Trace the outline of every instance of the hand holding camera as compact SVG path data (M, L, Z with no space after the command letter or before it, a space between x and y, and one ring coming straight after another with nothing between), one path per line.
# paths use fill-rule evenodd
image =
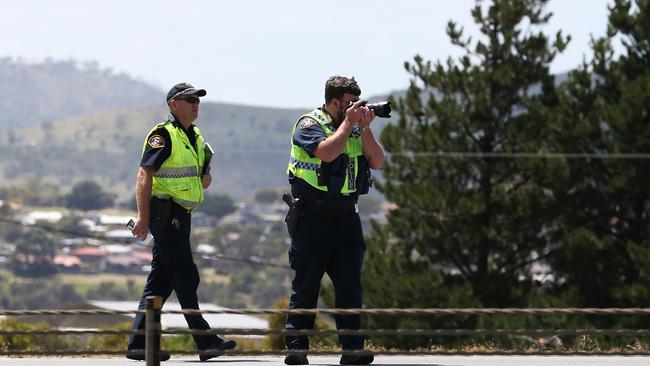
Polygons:
M358 121L359 127L368 127L375 117L386 118L391 118L390 113L392 112L391 103L387 101L369 104L364 100L359 100L350 106L346 111L346 119L349 121Z
M361 120L362 114L369 113L369 108L365 107L366 101L362 100L358 100L348 107L345 112L345 120L350 124L350 128L359 121Z
M374 119L376 115L374 110L366 106L363 106L361 110L361 116L359 120L358 119L358 124L360 128L364 128L370 125L370 124Z

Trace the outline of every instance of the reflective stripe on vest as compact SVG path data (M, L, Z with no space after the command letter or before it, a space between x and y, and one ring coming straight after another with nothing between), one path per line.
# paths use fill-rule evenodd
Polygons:
M316 164L308 163L299 161L295 158L290 156L290 160L289 165L293 165L297 168L302 169L312 170L316 170L318 169L320 165Z
M176 178L193 177L198 175L195 166L189 166L187 167L181 167L175 168L169 167L165 168L161 167L154 175L154 177L161 178Z
M203 149L204 141L198 128L194 127L196 138L196 147L192 147L186 134L181 127L177 127L172 123L173 115L168 121L154 127L150 133L161 127L167 130L171 139L171 154L153 175L152 195L159 198L166 199L170 198L183 207L190 211L198 207L204 199L204 191L200 174L205 159ZM146 147L147 141L145 141L143 152Z
M287 170L287 174L291 173L316 188L323 191L327 191L327 186L319 186L316 170L320 168L322 161L316 157L310 157L308 153L299 146L293 144L293 136L301 120L306 117L312 118L315 121L322 127L328 137L332 136L335 131L333 127L331 118L321 110L316 109L302 116L295 122L292 131L292 144L291 153ZM358 173L358 160L359 156L363 155L363 148L358 129L356 126L351 135L347 141L343 153L347 154L349 158L349 164L346 170L346 179L340 193L345 194L356 192L356 180Z

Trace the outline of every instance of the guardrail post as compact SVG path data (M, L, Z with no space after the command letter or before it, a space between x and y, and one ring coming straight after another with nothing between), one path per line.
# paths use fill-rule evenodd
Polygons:
M161 327L160 321L162 304L162 298L155 296L147 296L146 299L145 336L145 356L146 366L160 366L160 349Z

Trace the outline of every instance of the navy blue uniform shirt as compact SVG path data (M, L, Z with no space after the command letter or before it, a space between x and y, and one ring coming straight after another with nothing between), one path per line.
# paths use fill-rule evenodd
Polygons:
M322 142L328 137L322 126L311 117L303 117L299 122L293 136L293 143L298 146L302 147L312 158L314 157L313 152L321 141Z
M314 157L313 152L320 142L324 141L328 136L322 126L312 117L305 116L299 120L298 125L292 137L294 144L303 148L312 158ZM351 136L360 137L361 132L358 126L354 126L351 133ZM323 108L319 109L325 113L330 114ZM336 130L332 130L333 133Z

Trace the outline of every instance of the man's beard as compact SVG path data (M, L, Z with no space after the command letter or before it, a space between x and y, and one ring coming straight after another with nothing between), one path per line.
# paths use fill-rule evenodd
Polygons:
M347 108L345 109L343 109L340 111L338 113L335 117L333 121L333 123L336 128L341 125L342 121L345 119L346 113Z

